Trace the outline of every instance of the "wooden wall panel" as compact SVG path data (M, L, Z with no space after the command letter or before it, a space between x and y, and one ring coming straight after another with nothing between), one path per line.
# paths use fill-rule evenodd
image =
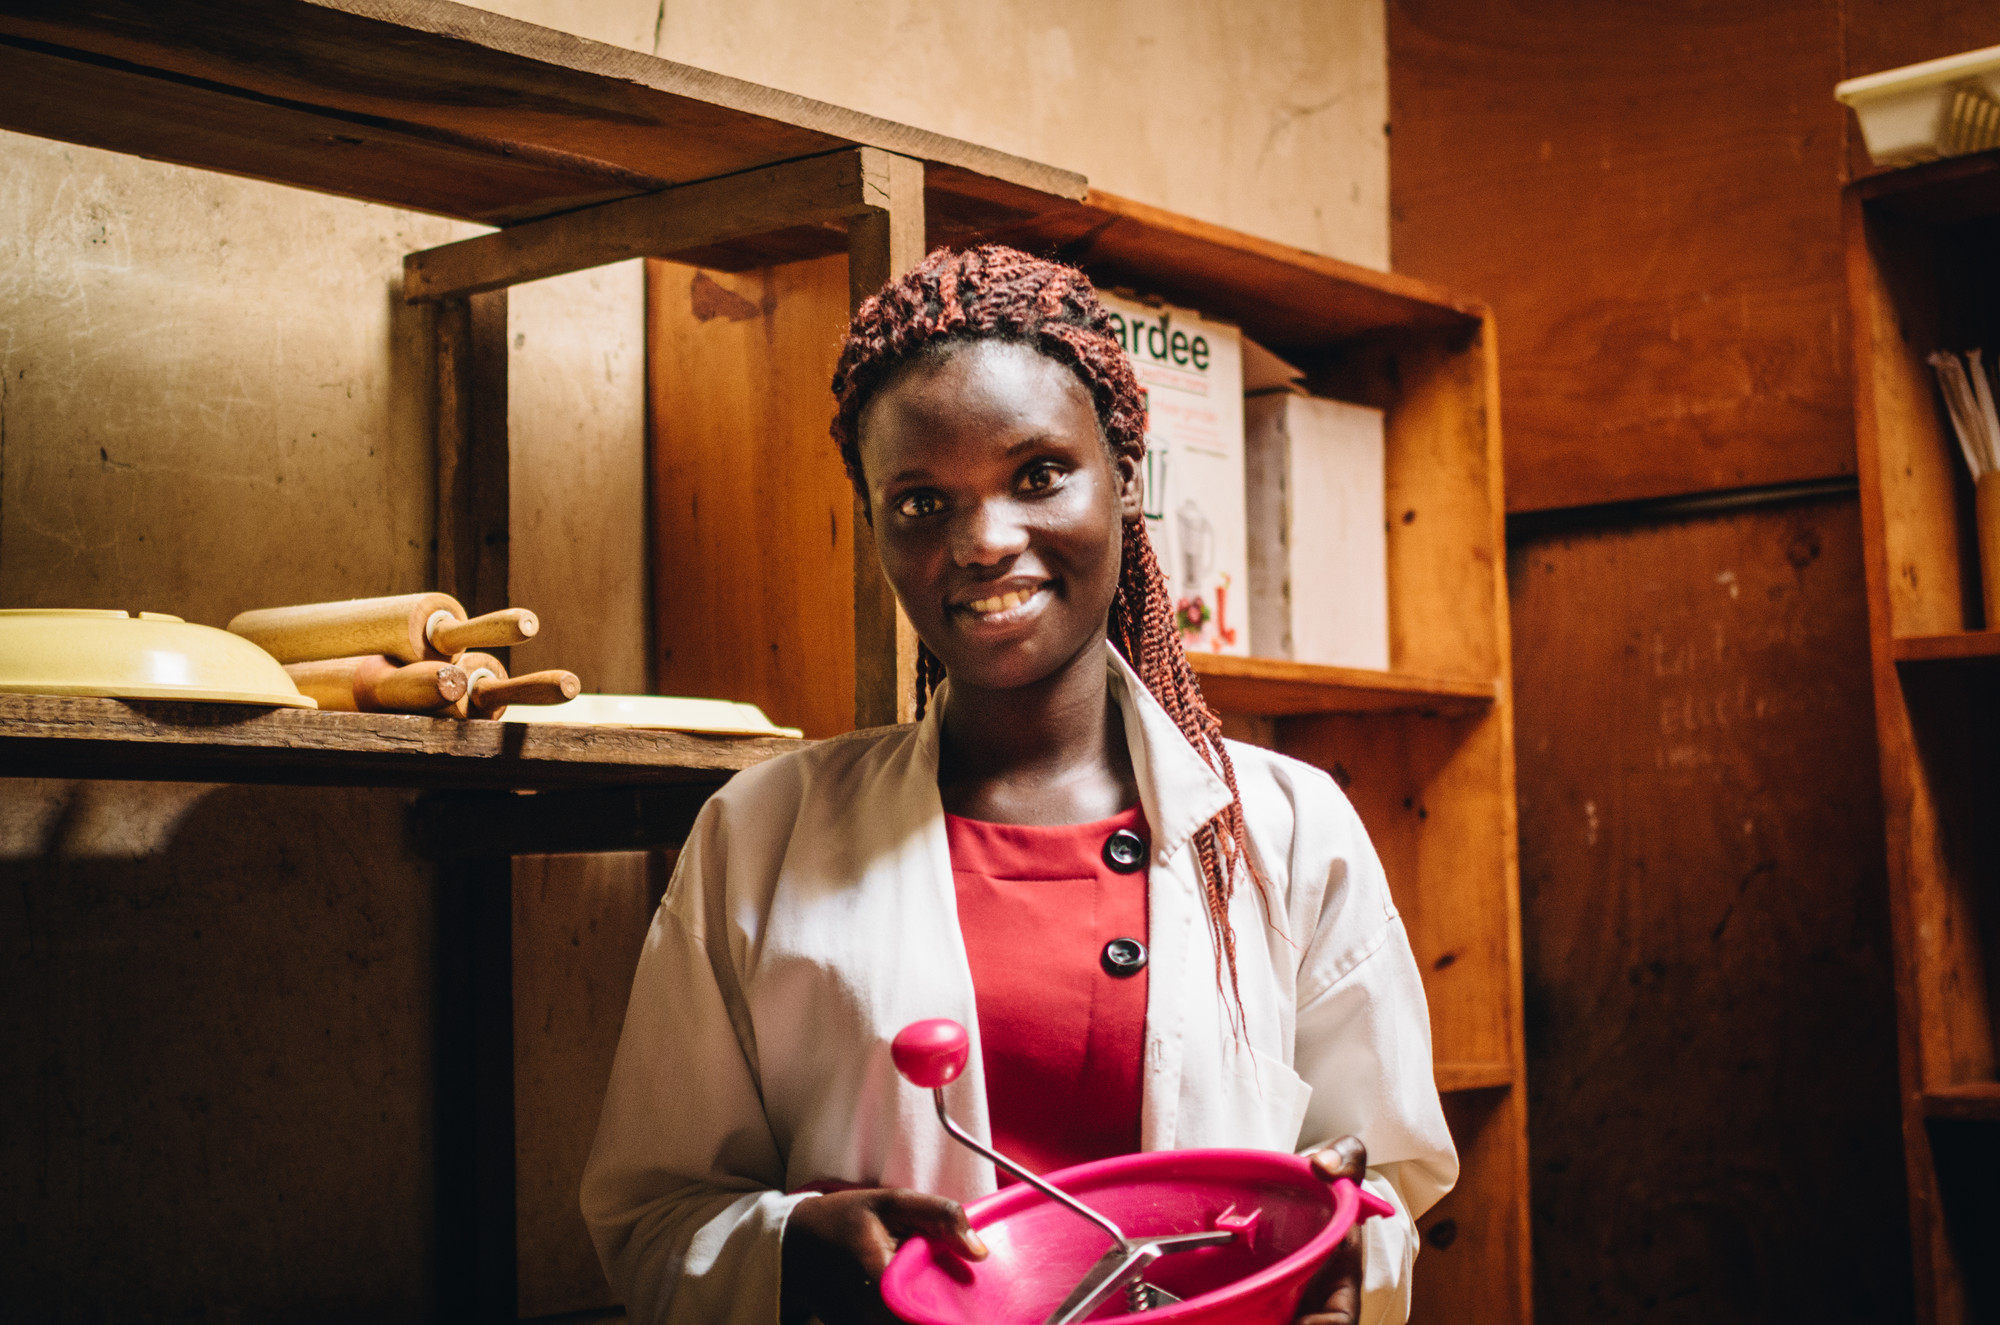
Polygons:
M418 1322L431 1318L433 871L402 848L405 794L396 792L5 780L0 782L0 1054L0 1185L8 1194L6 1249L0 1255L7 1319L40 1321L289 1319Z
M828 430L833 406L829 383L848 318L847 260L836 257L742 273L720 273L664 262L648 263L654 534L656 688L663 693L717 697L758 703L773 720L819 738L852 729L854 712L853 497Z
M1881 1321L1909 1318L1910 1304L1895 1081L1894 1014L1857 504L1833 500L1681 522L1524 541L1509 557L1513 597L1538 1318L1544 1323L1655 1319Z
M643 940L671 867L671 853L520 857L514 862L516 1118L520 1316L530 1318L616 1305L579 1212L579 1190Z
M1842 73L1840 16L1831 0L1727 0L1723 3L1604 4L1595 0L1390 0L1392 258L1396 269L1483 297L1494 307L1501 336L1501 393L1507 413L1506 478L1509 509L1532 510L1853 473L1838 216L1845 112L1830 96Z

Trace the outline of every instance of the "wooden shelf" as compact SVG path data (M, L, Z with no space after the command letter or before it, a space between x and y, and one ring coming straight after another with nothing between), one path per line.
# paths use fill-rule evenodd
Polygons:
M2000 1082L1981 1082L1941 1088L1923 1092L1922 1108L1925 1118L1993 1122L2000 1122Z
M1189 655L1209 703L1220 711L1262 716L1415 712L1437 716L1459 716L1486 711L1496 702L1496 682L1443 680L1274 659L1195 653Z
M14 91L0 106L0 128L502 226L854 146L872 146L925 162L940 224L1003 222L1086 192L1082 175L813 100L440 0L108 0L89 6L21 5L0 16L0 75ZM840 230L802 226L734 246L741 264L841 251ZM702 255L713 266L730 261L719 252Z
M1439 1093L1446 1094L1512 1088L1515 1079L1514 1069L1505 1062L1436 1062L1434 1066L1434 1075Z
M336 713L230 705L0 694L0 776L455 788L524 789L721 783L735 772L802 746L788 738L732 737L552 724L520 724L385 714Z
M1892 656L1896 662L1905 663L1974 659L2000 657L2000 631L1987 630L1900 637L1891 640Z

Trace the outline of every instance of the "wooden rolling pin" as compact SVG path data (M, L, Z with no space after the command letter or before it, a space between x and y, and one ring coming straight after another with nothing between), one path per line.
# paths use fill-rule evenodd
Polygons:
M509 678L504 666L493 655L477 652L465 652L453 660L466 674L468 687L465 697L454 706L457 715L464 718L498 719L509 704L559 704L575 698L581 692L580 679L573 673L561 670L547 670Z
M237 615L227 629L257 644L282 664L380 654L406 664L425 660L448 661L465 650L504 647L525 643L539 631L538 617L527 609L511 608L468 619L462 606L451 596L439 593L421 593L254 610Z
M400 665L382 654L294 663L285 668L302 694L315 699L322 711L433 713L446 710L466 696L470 685L465 670L453 664L431 660Z

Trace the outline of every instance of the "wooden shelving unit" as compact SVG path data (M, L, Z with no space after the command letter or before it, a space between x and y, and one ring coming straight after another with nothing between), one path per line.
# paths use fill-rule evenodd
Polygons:
M1384 409L1391 670L1376 672L1257 658L1195 657L1205 692L1234 736L1267 744L1331 771L1356 805L1381 855L1427 985L1437 1079L1463 1162L1460 1186L1422 1220L1426 1244L1414 1285L1417 1320L1523 1322L1531 1318L1527 1160L1513 748L1497 375L1491 319L1482 305L1399 275L1374 272L1093 191L1080 202L1051 202L1041 214L988 236L1078 262L1102 285L1137 289L1239 324L1246 334L1306 371L1310 391Z
M2000 1316L2000 1047L1995 1044L2000 968L2000 814L2000 703L2000 624L1983 620L1971 488L1925 359L1938 349L2000 351L2000 153L1988 153L1862 179L1845 190L1847 272L1854 322L1856 423L1898 1003L1903 1120L1919 1321L1949 1325Z
M653 447L658 689L748 699L813 736L902 717L914 653L826 435L827 381L848 310L933 244L999 240L1079 262L1102 284L1141 289L1227 319L1307 371L1310 390L1387 411L1391 670L1377 673L1260 659L1197 659L1209 697L1236 731L1328 768L1349 790L1382 854L1428 984L1438 1077L1465 1167L1458 1190L1427 1216L1416 1309L1425 1320L1528 1321L1531 1309L1512 742L1497 393L1491 320L1482 306L1402 277L1370 271L1089 190L1077 175L840 109L435 0L109 0L86 7L23 4L0 12L0 127L498 225L499 232L408 258L403 294L436 308L439 583L477 612L505 603L507 587L506 287L641 254L648 262ZM789 743L367 717L0 699L0 770L13 773L421 786L412 828L420 845L451 864L446 882L471 964L439 1031L452 1126L440 1128L439 1285L467 1318L511 1319L515 1299L510 1066L506 854L672 843L715 783Z

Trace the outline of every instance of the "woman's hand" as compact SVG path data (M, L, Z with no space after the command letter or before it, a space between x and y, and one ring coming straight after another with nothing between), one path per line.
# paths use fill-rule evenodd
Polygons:
M1358 1219L1341 1243L1337 1245L1302 1297L1293 1325L1359 1325L1363 1271L1363 1224ZM1344 1177L1360 1184L1366 1171L1367 1151L1363 1141L1348 1135L1310 1156L1314 1174L1326 1182Z
M927 1235L972 1261L985 1258L988 1251L971 1228L959 1202L901 1188L862 1188L828 1193L800 1202L789 1215L783 1239L781 1320L791 1325L815 1314L828 1325L895 1321L881 1300L878 1281L899 1244L913 1235Z

